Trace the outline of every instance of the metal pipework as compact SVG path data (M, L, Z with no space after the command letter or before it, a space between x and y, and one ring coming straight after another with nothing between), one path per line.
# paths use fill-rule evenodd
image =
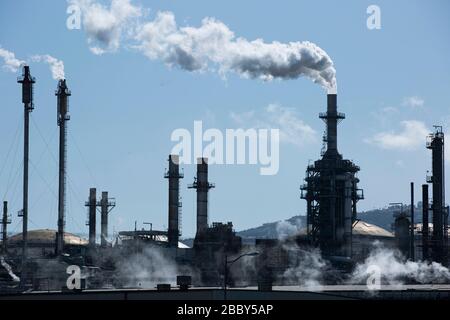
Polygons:
M180 231L179 225L180 221L180 213L181 203L179 193L179 179L184 177L183 173L180 173L179 168L179 156L173 154L169 156L169 167L164 176L164 177L168 179L169 184L168 215L168 242L169 246L177 248L179 239Z
M65 78L58 81L58 87L55 93L57 97L57 123L59 127L59 176L58 209L58 220L57 222L58 228L56 246L56 254L58 255L62 254L64 247L65 210L66 180L66 173L67 151L66 147L67 137L67 122L70 118L69 111L68 97L72 94L71 93L66 84Z

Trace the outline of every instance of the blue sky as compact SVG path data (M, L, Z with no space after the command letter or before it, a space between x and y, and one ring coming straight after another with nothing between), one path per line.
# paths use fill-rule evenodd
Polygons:
M41 1L2 1L0 5L0 46L22 60L29 60L32 55L48 54L63 61L68 85L71 90L69 127L67 229L79 233L87 232L85 202L90 187L97 187L99 193L104 190L117 199L117 207L112 211L110 232L134 228L134 222L152 222L156 229L167 228L167 182L163 177L168 155L175 143L169 140L172 131L178 128L193 130L194 120L203 120L204 128L238 128L233 114L243 116L251 124L258 121L268 121L277 115L267 115L267 105L277 105L279 112L289 116L294 123L293 138L298 133L298 141L283 141L280 148L280 170L276 176L261 176L256 165L216 165L210 167L210 179L217 187L210 192L210 221L232 221L239 230L305 213L305 201L300 199L299 192L308 162L319 157L324 126L317 114L326 109L326 92L307 78L266 82L244 78L230 72L225 78L214 72L188 72L174 66L169 67L159 59L151 60L124 40L114 52L95 55L90 51L87 31L66 29L66 1ZM346 158L354 160L362 169L359 175L366 199L359 203L359 211L385 206L390 202L408 202L410 181L416 182L416 199L431 163L430 151L425 148L425 136L421 139L423 130L430 131L433 124L441 124L449 134L450 106L450 25L448 1L346 1L344 5L335 1L156 1L132 0L131 4L145 9L141 21L152 21L159 10L172 12L179 26L199 27L203 18L213 17L222 22L237 36L252 40L260 38L267 42L312 41L328 53L337 71L339 109L348 116L339 128L339 150ZM30 62L31 70L37 80L35 88L35 109L32 114L31 135L30 228L56 228L57 206L57 138L55 89L57 84L45 63ZM22 105L15 73L3 68L0 72L0 135L0 170L0 194L10 202L10 211L13 215L12 231L20 232L21 222L16 213L21 208ZM181 189L183 205L183 237L193 236L195 227L195 192L186 188L195 175L195 165L185 165ZM377 4L381 10L381 30L369 30L366 26L367 6ZM295 123L314 129L316 139L304 137ZM397 151L390 148L391 142L401 145Z

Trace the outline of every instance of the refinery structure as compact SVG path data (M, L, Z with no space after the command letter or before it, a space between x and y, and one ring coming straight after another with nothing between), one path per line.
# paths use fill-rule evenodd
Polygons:
M86 191L86 206L88 214L86 225L88 239L70 233L65 227L66 213L67 141L70 90L65 79L59 80L56 91L57 123L59 130L58 215L57 230L30 230L28 202L29 116L33 108L33 86L36 81L31 75L30 66L23 66L23 75L17 80L22 88L22 102L24 107L23 192L23 206L19 214L22 224L22 232L14 235L8 234L8 226L11 222L7 200L3 204L0 279L0 295L59 293L67 291L68 266L77 266L80 270L80 284L74 289L80 294L94 290L105 293L123 290L146 289L166 293L170 291L194 292L196 288L215 288L223 291L226 299L227 290L245 287L257 292L296 291L299 284L285 271L298 267L310 252L319 252L327 267L322 270L322 284L331 286L345 283L357 264L367 258L374 240L400 252L405 260L429 262L437 262L445 266L449 266L448 243L448 207L445 202L444 139L442 127L436 126L434 132L424 138L424 147L431 150L431 173L422 184L422 224L415 223L414 186L411 182L411 205L397 207L393 233L366 223L358 218L357 204L364 196L358 176L360 168L353 162L344 158L338 151L338 125L346 116L338 111L337 94L327 94L327 110L319 116L325 123L324 145L320 159L307 166L304 183L300 183L301 198L306 201L306 227L294 235L283 239L255 239L254 243L245 243L236 233L231 222L210 222L208 208L209 194L216 185L209 180L208 158L197 158L197 175L187 187L196 193L196 235L191 248L180 241L182 204L180 193L184 176L177 154L168 155L168 167L164 175L168 182L167 231L150 228L119 231L113 242L108 234L108 219L117 202L106 190L98 194L95 186ZM156 267L171 269L168 273L155 270L153 260L161 260L171 264ZM405 283L416 284L413 280L405 279ZM96 229L100 218L100 230Z

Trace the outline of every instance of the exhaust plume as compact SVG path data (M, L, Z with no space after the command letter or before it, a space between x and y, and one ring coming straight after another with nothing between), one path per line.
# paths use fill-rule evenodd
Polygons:
M223 75L231 71L247 78L267 80L280 79L284 80L295 79L304 76L319 84L330 93L336 92L336 73L333 62L326 52L313 43L307 41L283 43L275 41L268 44L261 39L250 41L244 38L238 37L223 23L213 18L204 18L200 27L177 27L174 14L170 12L158 12L154 21L143 24L138 30L135 38L139 43L136 47L151 60L160 59L170 66L175 66L188 71L195 71L216 70Z
M450 272L447 268L436 262L421 262L406 261L399 251L385 248L380 242L375 242L374 247L367 259L361 264L357 265L351 277L350 283L358 283L365 282L371 274L370 270L375 266L380 270L381 276L381 281L390 285L401 285L406 282L416 281L423 284L436 283L447 283L450 279Z
M87 34L89 47L93 54L100 55L108 51L113 52L117 50L123 37L123 33L127 33L132 25L133 19L140 17L142 13L140 8L132 5L129 0L112 0L109 9L101 4L91 0L69 0L69 3L79 7L83 15L83 27Z
M177 27L174 14L168 11L158 12L153 21L143 21L143 17L148 10L131 4L131 0L113 0L108 8L94 0L69 0L70 4L76 5L80 8L83 18L83 26L86 33L89 49L95 54L99 55L104 53L117 51L123 42L128 40L127 46L136 49L152 60L160 60L169 66L177 67L187 71L214 71L224 76L229 72L233 72L243 77L268 81L275 79L290 80L304 76L323 87L330 93L336 93L336 72L333 62L326 52L315 44L308 41L283 43L275 41L269 43L259 39L251 41L241 37L237 37L223 22L210 17L205 17L199 27Z
M35 55L31 57L32 61L39 62L44 62L48 64L50 68L52 75L53 79L57 80L64 79L65 79L64 66L63 60L59 60L47 54L45 55Z
M3 68L11 72L17 72L17 71L21 66L21 65L25 64L25 61L20 60L16 58L14 53L0 47L0 56L4 61Z
M276 231L278 240L283 241L298 234L301 230L302 226L302 222L299 217L294 220L289 220L279 221L276 225Z

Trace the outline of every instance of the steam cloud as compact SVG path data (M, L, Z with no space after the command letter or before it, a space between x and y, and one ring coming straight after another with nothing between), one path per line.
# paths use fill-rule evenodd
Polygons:
M299 219L295 219L292 224L291 222L287 220L283 221L279 221L276 226L276 230L278 239L282 241L285 240L290 237L294 236L299 233L300 230L302 226L301 220Z
M155 19L149 22L140 22L144 10L131 4L129 0L113 0L109 9L93 0L71 0L70 4L76 4L81 9L84 27L90 49L95 54L100 54L116 51L120 46L120 42L125 39L132 40L131 47L136 49L152 60L161 60L169 66L177 67L187 71L216 71L223 75L229 72L233 72L243 77L254 79L270 80L275 79L295 79L304 76L319 84L330 93L336 93L336 72L333 62L326 52L315 44L308 41L283 43L276 41L269 43L265 42L261 39L250 41L242 37L238 37L222 22L210 17L204 18L199 27L178 27L173 13L166 11L157 13Z
M303 289L313 291L318 291L322 290L323 274L330 268L321 255L319 250L305 250L292 245L286 248L290 254L289 257L290 268L285 271L282 276L283 285L298 285L303 287Z
M158 12L154 21L144 24L138 31L136 38L140 43L137 47L150 59L160 59L170 66L176 66L188 71L200 71L212 69L217 65L221 74L232 71L245 77L267 80L277 79L295 79L301 76L306 76L329 91L336 91L335 69L332 61L325 51L313 43L307 41L303 42L291 42L286 44L278 42L267 43L260 39L249 41L243 38L236 38L233 32L223 23L213 18L204 18L200 27L178 27L172 12Z
M355 283L365 282L370 275L371 266L375 266L379 268L381 275L383 281L390 285L400 285L405 282L413 280L422 284L439 283L444 283L450 281L450 272L447 268L436 262L421 262L405 261L399 251L388 249L384 247L380 242L374 242L374 248L364 263L357 265L352 275L350 282Z
M196 273L192 270L179 265L171 258L164 255L159 248L154 247L144 249L142 252L126 257L116 257L116 277L125 283L120 284L129 287L153 288L160 283L167 283L172 285L176 285L176 276L184 274L191 275L195 282Z
M111 5L109 9L102 5L91 0L70 0L69 3L78 6L83 14L83 26L87 34L91 52L97 55L100 55L108 51L115 51L119 48L122 35L131 25L133 19L142 16L141 8L131 5L130 0L112 0Z
M0 57L3 58L4 62L3 68L9 71L13 72L17 72L17 70L26 62L16 58L14 53L0 47Z
M52 75L53 79L57 80L64 79L65 79L64 66L64 65L63 61L57 59L49 55L35 55L33 56L32 57L32 61L40 62L44 62L48 64L50 68Z

